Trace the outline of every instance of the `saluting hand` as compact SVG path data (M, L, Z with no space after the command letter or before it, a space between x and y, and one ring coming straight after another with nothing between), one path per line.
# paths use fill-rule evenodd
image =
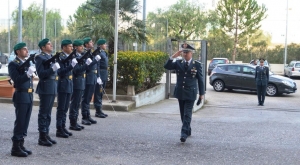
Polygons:
M172 59L176 58L181 55L182 51L183 50L180 50L178 51L170 57L174 58Z

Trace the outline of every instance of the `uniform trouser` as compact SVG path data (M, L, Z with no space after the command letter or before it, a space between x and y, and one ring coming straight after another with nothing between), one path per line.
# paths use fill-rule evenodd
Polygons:
M14 124L13 137L10 139L15 140L21 140L25 137L23 136L27 136L27 131L29 124L31 114L32 110L32 103L14 103L15 109L16 120L15 120Z
M266 91L266 85L257 85L257 90L258 102L259 104L263 104L265 99Z
M192 116L192 111L194 104L195 100L180 100L178 99L180 110L181 119L182 123L181 136L187 137L191 132L191 127L190 127Z
M99 108L102 109L102 104L103 92L106 92L104 91L106 86L106 80L105 82L104 80L102 85L100 85L97 83L95 87L94 98L94 106L95 108Z
M77 120L79 111L79 107L80 105L83 92L83 90L79 89L73 89L73 95L72 93L70 108L69 113L69 117L70 121L73 120Z
M65 127L66 121L66 116L70 103L71 93L65 93L59 92L58 94L57 101L58 103L56 117L56 125L57 129Z
M82 107L82 116L85 117L89 116L90 114L90 104L92 97L93 93L94 95L95 85L91 84L86 84L83 96L81 105Z
M38 128L39 132L48 133L49 133L49 128L51 121L51 114L54 101L55 97L55 94L39 94L40 102L38 118Z

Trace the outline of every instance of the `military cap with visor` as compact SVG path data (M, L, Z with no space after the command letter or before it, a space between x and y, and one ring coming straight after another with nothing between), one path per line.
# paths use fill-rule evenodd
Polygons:
M180 46L182 47L182 51L185 52L191 52L196 49L194 48L190 45L186 43L184 43Z

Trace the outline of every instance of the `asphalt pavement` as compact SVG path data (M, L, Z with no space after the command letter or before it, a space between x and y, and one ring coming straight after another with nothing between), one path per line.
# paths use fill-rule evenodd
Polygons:
M193 114L192 121L192 136L184 143L180 143L180 132L181 124L177 99L164 100L155 104L141 107L129 112L104 111L110 116L104 119L97 118L97 124L85 127L83 131L70 131L74 134L67 139L55 138L56 107L52 111L52 120L50 128L50 135L59 143L51 147L45 147L37 145L38 139L37 121L38 107L34 105L29 126L28 136L25 140L25 146L34 153L26 158L19 158L10 156L12 130L15 117L13 104L1 104L0 117L1 124L0 129L0 164L6 165L23 164L40 164L47 165L62 164L66 165L83 164L118 165L130 165L149 164L153 165L202 164L212 165L229 164L267 164L300 164L300 142L299 138L300 126L299 92L278 97L266 97L265 106L257 106L257 98L254 92L238 90L219 92L215 92L208 83L206 94L207 104L200 110ZM300 87L300 80L296 79L297 86ZM95 111L91 109L91 114L94 115Z

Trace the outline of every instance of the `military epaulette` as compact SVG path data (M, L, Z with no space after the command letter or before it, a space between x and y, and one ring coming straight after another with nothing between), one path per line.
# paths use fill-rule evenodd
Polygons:
M21 62L17 59L14 59L14 62L19 63Z
M201 62L197 60L193 60L196 62L200 64L201 64Z

